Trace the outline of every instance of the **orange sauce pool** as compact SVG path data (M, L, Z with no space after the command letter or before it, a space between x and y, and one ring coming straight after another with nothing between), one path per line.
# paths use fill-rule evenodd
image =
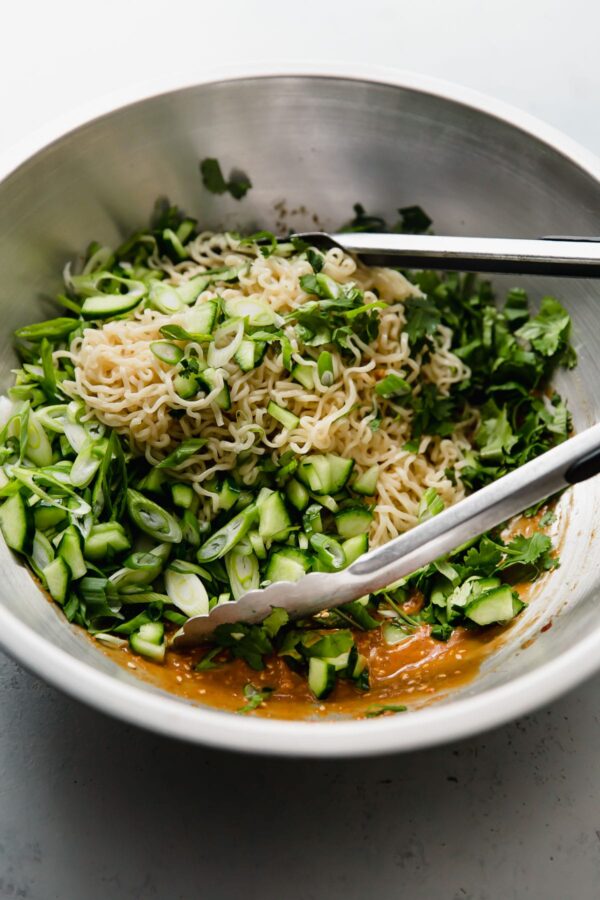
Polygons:
M499 626L483 629L456 628L446 643L429 636L429 626L423 625L399 644L387 645L380 629L367 632L354 631L354 637L359 651L368 658L371 689L362 691L348 681L340 679L326 700L316 700L309 689L306 677L293 672L284 660L276 656L267 659L264 671L254 671L242 660L228 661L216 668L198 672L194 667L207 651L206 647L168 652L164 664L160 665L137 656L127 647L116 649L105 646L101 648L109 657L145 681L186 700L236 713L247 704L244 687L249 684L259 689L269 687L273 693L251 714L271 718L298 720L330 717L361 718L381 706L391 704L417 708L441 695L462 688L476 676L482 663L510 633L510 626ZM514 520L504 534L508 537L520 533L528 536L540 529L539 520L545 509L538 516ZM403 606L407 613L416 612L422 600L416 595ZM525 602L533 583L513 585Z
M380 629L354 634L358 648L369 660L370 690L363 692L341 678L327 700L316 700L309 690L306 678L292 671L280 657L269 658L263 671L254 671L242 660L233 660L216 669L198 672L193 668L206 652L206 648L167 653L165 664L157 665L134 654L128 649L103 649L112 659L127 667L141 678L184 699L231 711L239 711L247 702L243 689L249 682L257 688L269 687L275 689L254 713L268 718L303 719L328 716L363 717L369 709L386 704L421 705L438 692L456 689L472 679L503 629L495 628L477 634L458 627L446 643L430 637L428 626L423 626L401 643L390 646L385 643Z

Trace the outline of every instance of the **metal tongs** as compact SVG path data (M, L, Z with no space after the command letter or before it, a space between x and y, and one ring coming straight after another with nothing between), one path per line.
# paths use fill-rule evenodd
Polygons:
M498 526L520 512L571 485L585 480L600 472L600 422L480 490L434 517L381 547L365 554L347 568L335 573L312 573L295 582L276 582L263 589L251 591L238 600L215 606L208 615L189 618L175 639L176 646L189 646L205 641L219 624L236 622L259 623L276 607L284 608L292 619L307 617L385 588L488 530Z

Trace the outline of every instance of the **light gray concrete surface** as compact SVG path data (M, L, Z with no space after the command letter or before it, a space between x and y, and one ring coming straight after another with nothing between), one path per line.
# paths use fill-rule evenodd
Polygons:
M38 900L187 900L195 897L303 900L362 900L366 897L411 900L598 900L600 890L600 676L546 710L479 738L423 753L361 761L282 761L229 755L176 744L107 719L48 688L0 654L0 898ZM272 0L232 0L222 3L105 0L99 7L58 0L52 3L4 4L0 64L1 151L65 109L120 87L175 70L188 80L221 63L245 61L360 61L400 67L457 81L526 108L600 153L600 68L596 51L600 8L587 0L508 0L494 5L472 0L373 0L367 5L350 0L304 0L300 5Z

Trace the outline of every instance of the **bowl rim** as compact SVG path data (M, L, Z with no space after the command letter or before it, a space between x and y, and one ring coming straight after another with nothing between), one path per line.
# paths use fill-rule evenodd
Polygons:
M184 702L165 692L142 690L133 681L125 681L96 669L48 641L0 604L0 646L23 666L71 696L107 714L164 735L204 745L243 752L300 757L346 757L415 750L454 741L496 727L557 698L600 669L600 627L551 660L501 686L487 690L481 694L418 710L418 714L370 720L317 721L292 721L241 716ZM191 80L177 77L149 82L105 95L38 129L0 155L0 183L44 148L96 119L139 102L168 93L226 81L284 77L327 78L368 82L417 91L462 104L497 118L553 148L600 183L600 159L561 132L511 105L449 82L399 70L367 65L290 64L247 64L214 69Z

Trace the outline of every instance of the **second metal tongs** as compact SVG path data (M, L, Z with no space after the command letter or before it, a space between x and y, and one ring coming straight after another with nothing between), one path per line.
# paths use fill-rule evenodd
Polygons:
M596 237L550 236L537 239L462 237L384 233L351 232L336 234L310 232L294 235L313 246L325 249L336 247L360 257L368 264L392 266L409 269L436 269L462 271L600 278L600 239Z
M177 646L189 646L205 641L219 624L237 622L258 623L276 607L284 608L292 619L310 616L382 589L457 548L486 531L497 526L531 506L571 485L585 480L600 472L600 422L480 490L412 530L365 554L347 568L335 573L310 573L294 583L276 582L263 589L251 591L238 600L215 606L208 615L190 618L174 640Z

